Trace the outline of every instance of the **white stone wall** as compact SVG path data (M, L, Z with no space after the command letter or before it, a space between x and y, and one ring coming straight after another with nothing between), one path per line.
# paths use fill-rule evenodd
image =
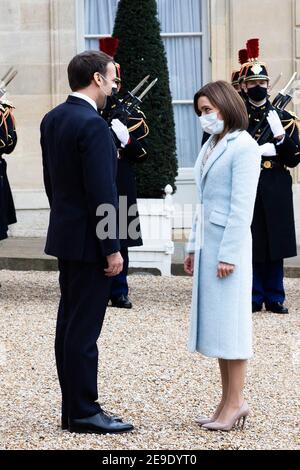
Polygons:
M7 157L10 181L13 189L28 191L43 189L41 157L39 138L39 126L42 118L55 104L64 99L68 92L66 69L67 64L76 51L75 2L71 0L0 0L0 76L3 76L10 66L14 66L18 71L18 75L8 88L11 101L16 105L15 113L18 135L18 143L16 149L12 155Z

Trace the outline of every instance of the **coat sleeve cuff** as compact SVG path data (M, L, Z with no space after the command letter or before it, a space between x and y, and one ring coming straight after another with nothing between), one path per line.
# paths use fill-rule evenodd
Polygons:
M187 243L185 246L185 253L188 254L194 254L195 252L195 248L194 244Z
M232 253L227 253L220 250L219 253L218 257L218 261L221 262L237 266L239 262L239 257L236 255Z

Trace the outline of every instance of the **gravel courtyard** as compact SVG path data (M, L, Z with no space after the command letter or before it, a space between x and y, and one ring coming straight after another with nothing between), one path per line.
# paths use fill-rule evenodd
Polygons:
M246 397L252 411L244 431L236 430L230 433L213 433L202 430L194 422L195 416L211 412L219 397L219 384L216 360L187 352L186 345L192 282L190 278L182 277L165 278L148 275L132 275L129 279L131 289L130 296L134 304L133 310L108 309L99 345L99 400L104 409L116 412L135 424L135 432L117 436L77 435L59 429L60 394L56 373L53 348L56 312L59 295L56 273L0 271L0 381L0 449L7 449L182 449L300 449L300 369L300 279L286 279L287 297L291 315L283 316L263 312L254 316L255 358L250 362Z

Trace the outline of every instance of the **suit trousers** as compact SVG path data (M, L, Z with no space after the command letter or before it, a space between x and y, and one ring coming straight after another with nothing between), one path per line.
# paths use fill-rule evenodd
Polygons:
M79 261L70 261L58 259L59 271L59 279L61 294L56 327L55 352L58 376L62 394L62 419L90 417L100 411L100 406L97 402L98 396L97 383L98 361L98 354L97 341L100 334L108 302L111 285L111 278L104 276L104 262L90 263Z

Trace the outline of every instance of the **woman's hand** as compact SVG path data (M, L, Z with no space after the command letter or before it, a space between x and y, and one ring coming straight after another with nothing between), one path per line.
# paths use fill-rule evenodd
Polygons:
M194 254L191 253L186 256L184 262L184 270L187 274L192 276L194 272Z
M222 262L221 261L218 265L217 272L217 277L222 278L224 278L228 276L233 273L235 269L235 265L230 264Z

